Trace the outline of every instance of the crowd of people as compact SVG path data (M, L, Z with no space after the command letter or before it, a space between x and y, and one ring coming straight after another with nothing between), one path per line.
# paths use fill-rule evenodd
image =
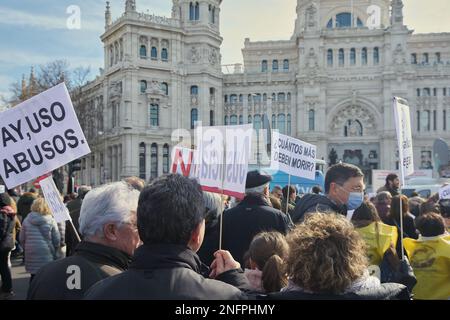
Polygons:
M56 223L44 198L32 189L21 195L15 194L13 190L0 194L0 270L2 282L0 299L10 299L14 296L10 262L11 257L21 258L30 277L27 299L217 299L221 300L240 299L286 300L297 299L450 299L450 200L440 200L436 194L425 200L415 194L409 198L399 193L399 178L393 173L386 178L386 185L370 200L365 193L364 175L358 167L340 162L326 171L324 190L317 186L308 194L298 194L295 186L276 186L270 191L271 176L253 170L247 174L245 197L240 200L202 191L197 181L170 173L147 184L135 177L93 188L84 186L63 198L74 224Z

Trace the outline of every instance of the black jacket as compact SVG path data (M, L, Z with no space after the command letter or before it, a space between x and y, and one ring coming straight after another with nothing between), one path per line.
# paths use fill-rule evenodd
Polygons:
M83 241L76 247L74 255L63 259L55 261L41 268L35 276L29 287L27 299L40 300L77 300L82 299L86 291L93 285L99 281L111 276L122 272L127 269L132 257L117 249L98 244ZM74 265L80 267L81 284L80 289L74 289L70 290L67 286L68 278L76 273L68 269L68 267ZM71 279L69 283L76 283Z
M205 278L204 274L209 272L208 268L203 264L195 253L186 247L177 245L143 245L136 250L133 261L128 271L122 273L99 282L88 291L85 298L89 300L208 300L228 300L245 299L247 296L237 288L224 282ZM232 270L219 277L218 280L227 278L234 285L248 283L242 271Z
M331 200L325 195L311 194L307 194L300 198L297 202L296 206L292 215L292 219L294 223L301 222L304 218L304 214L311 213L316 211L325 212L331 211L347 216L347 208L345 205L339 206Z
M255 194L249 194L235 207L224 212L223 217L223 233L222 248L229 251L236 261L240 262L243 267L244 261L244 255L248 248L254 236L262 231L277 231L283 234L287 234L294 226L290 217L278 210L271 207L263 195Z
M66 207L69 211L69 212L73 225L80 235L79 228L79 222L80 212L82 204L83 199L77 196L77 198L67 203ZM78 240L69 221L66 221L66 231L65 235L66 251L66 256L70 256L75 253L75 249L78 244Z
M383 283L378 289L367 290L339 295L335 294L318 294L306 293L302 291L291 291L271 293L270 294L258 296L258 299L267 300L410 300L410 296L406 287L403 285L395 283Z

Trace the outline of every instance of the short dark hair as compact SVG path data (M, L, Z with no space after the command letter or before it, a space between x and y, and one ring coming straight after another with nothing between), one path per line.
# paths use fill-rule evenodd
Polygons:
M287 186L283 187L282 192L284 198L287 198L288 188L289 186L289 196L295 193L296 193L296 188L292 185Z
M392 174L388 174L385 181L386 181L386 184L388 184L388 181L392 181L398 178L398 175L394 173L390 173Z
M442 216L437 213L431 212L422 215L415 219L415 225L418 230L422 236L427 237L432 237L441 235L445 233L445 223Z
M149 185L144 188L140 195L137 210L137 224L140 237L144 244L170 244L187 245L194 230L205 217L205 208L202 191L200 186L196 181L177 174L169 174L156 179Z
M329 193L331 183L333 182L342 186L348 179L356 177L364 177L363 172L356 166L351 164L343 163L338 164L334 165L329 168L326 174L325 181L325 193Z
M319 194L323 191L322 190L320 186L314 186L312 189L312 193Z
M31 193L36 193L36 189L34 188L30 188L29 191Z
M380 222L381 220L378 214L378 212L376 208L371 202L367 201L365 201L354 212L351 219L352 223L357 227L363 227L371 223L372 222Z

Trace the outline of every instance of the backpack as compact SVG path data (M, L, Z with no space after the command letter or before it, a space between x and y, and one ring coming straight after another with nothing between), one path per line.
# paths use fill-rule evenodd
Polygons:
M13 236L13 232L15 225L14 220L15 219L10 217L6 214L0 211L0 252L6 252L10 251L14 248L15 244L15 242Z

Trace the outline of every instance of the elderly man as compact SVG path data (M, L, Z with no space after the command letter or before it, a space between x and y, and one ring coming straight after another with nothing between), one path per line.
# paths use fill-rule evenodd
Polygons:
M127 269L135 249L139 246L140 242L136 224L136 213L139 195L138 191L125 182L118 182L101 186L89 192L84 199L81 209L79 222L81 235L84 239L75 249L74 255L61 260L55 261L45 266L37 273L30 286L28 293L28 299L47 299L70 300L81 299L86 291L95 283L105 278L122 272Z
M270 205L269 194L269 184L272 179L271 176L263 175L258 171L252 171L248 173L246 183L246 196L237 206L224 212L223 217L223 238L222 247L226 250L230 251L233 257L242 264L244 264L244 255L248 248L254 236L262 231L277 231L281 233L286 234L293 226L290 216L284 214Z

